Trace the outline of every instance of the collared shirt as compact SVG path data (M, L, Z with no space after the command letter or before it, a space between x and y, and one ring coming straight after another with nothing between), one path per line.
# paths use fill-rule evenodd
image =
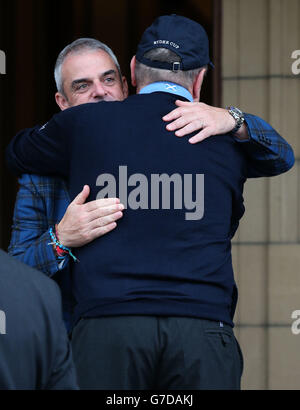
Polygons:
M158 82L152 83L142 88L139 92L139 94L149 94L155 92L164 92L173 94L186 98L188 101L193 102L193 98L190 92L185 88L178 84L172 82L168 82L160 81L162 82Z

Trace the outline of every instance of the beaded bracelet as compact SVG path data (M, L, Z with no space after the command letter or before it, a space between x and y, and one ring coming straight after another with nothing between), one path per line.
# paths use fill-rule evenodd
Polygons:
M71 249L67 247L66 247L60 243L56 235L54 234L53 229L54 228L50 227L49 232L51 238L53 242L52 242L48 244L55 245L56 247L56 251L58 255L58 259L64 259L64 258L67 254L71 256L76 263L78 260L72 253Z

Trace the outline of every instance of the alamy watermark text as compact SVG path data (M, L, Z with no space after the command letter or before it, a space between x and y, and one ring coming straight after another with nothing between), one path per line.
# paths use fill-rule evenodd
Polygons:
M5 73L6 75L6 55L4 51L0 50L0 74L4 75Z
M295 75L299 75L300 73L300 50L294 50L292 53L291 58L295 60L292 65L291 69L293 74Z
M185 220L199 220L203 218L204 214L204 174L187 174L181 175L176 173L171 175L165 174L151 174L150 178L139 172L128 177L128 171L127 166L120 166L118 178L118 196L125 209L129 208L133 210L142 209L172 209L185 209L194 212L185 212ZM104 187L98 192L97 199L102 199L108 197L117 197L117 181L115 176L111 174L106 173L98 176L96 183L96 187ZM128 187L134 187L129 194Z
M0 335L5 335L6 333L6 315L4 311L0 310Z

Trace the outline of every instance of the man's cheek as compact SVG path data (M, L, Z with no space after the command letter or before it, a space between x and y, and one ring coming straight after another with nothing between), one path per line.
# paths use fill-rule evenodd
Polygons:
M83 96L78 96L73 99L74 104L72 105L75 106L76 106L89 102L89 98L88 95L81 95Z

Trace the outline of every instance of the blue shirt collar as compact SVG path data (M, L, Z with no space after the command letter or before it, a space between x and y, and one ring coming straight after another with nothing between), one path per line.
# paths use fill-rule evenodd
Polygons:
M193 98L191 94L188 90L181 86L175 83L171 82L166 82L162 81L164 82L158 82L152 83L142 88L139 92L139 94L146 94L156 92L163 92L175 94L179 96L183 97L192 102L193 102Z

